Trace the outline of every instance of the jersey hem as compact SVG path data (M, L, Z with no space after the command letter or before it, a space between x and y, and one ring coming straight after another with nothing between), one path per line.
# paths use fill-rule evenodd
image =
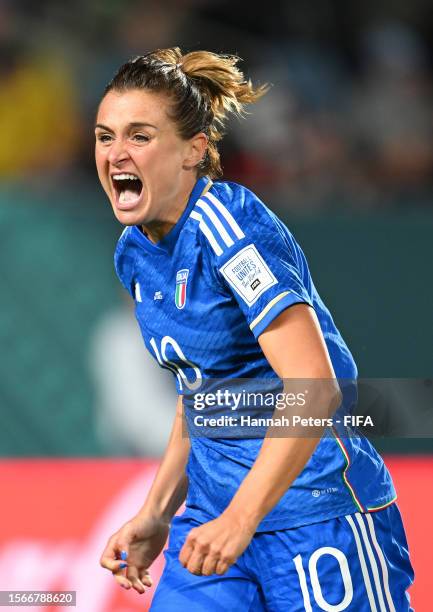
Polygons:
M371 506L367 507L367 512L372 513L377 512L389 507L391 505L396 501L398 497L396 493L391 500L380 505L376 506Z
M349 505L347 504L336 509L331 510L318 516L310 517L305 517L299 520L293 520L293 516L289 517L281 517L273 519L265 519L260 522L255 533L260 533L270 531L281 531L315 524L359 512L355 503ZM217 517L201 511L200 512L188 511L188 506L181 516L190 519L194 520L200 524L213 520ZM379 507L366 508L361 514L366 514L376 512L389 507L397 500L395 496L391 501ZM372 504L376 503L373 500Z

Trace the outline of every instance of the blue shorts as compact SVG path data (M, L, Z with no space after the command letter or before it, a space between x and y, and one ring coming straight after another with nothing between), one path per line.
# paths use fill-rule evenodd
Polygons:
M178 556L188 532L198 524L182 517L175 517L171 529L168 548L165 553L166 565L152 602L151 612L172 612L182 610L189 612L289 612L338 611L369 612L404 612L412 610L407 590L413 581L413 570L409 559L407 543L398 507L393 504L387 508L377 512L365 514L358 513L292 529L257 533L245 551L225 575L195 576L180 565Z

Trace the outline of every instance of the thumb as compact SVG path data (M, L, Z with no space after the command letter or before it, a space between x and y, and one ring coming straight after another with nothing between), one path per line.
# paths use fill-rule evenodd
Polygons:
M128 551L127 546L119 546L114 543L110 542L105 549L102 554L100 561L100 565L105 568L111 571L118 571L119 569L123 569L127 567Z

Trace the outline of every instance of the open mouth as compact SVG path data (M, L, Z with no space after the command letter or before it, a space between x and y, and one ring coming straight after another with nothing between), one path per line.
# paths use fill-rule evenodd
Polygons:
M141 195L143 185L141 180L136 175L129 173L119 173L111 176L116 195L117 202L120 204L129 205L135 204L139 199Z

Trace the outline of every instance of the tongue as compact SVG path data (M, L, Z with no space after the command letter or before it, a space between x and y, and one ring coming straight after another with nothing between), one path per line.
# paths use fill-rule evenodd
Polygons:
M122 191L119 196L119 202L123 203L130 202L135 200L139 197L138 196L137 192L129 189L125 189L127 190Z

